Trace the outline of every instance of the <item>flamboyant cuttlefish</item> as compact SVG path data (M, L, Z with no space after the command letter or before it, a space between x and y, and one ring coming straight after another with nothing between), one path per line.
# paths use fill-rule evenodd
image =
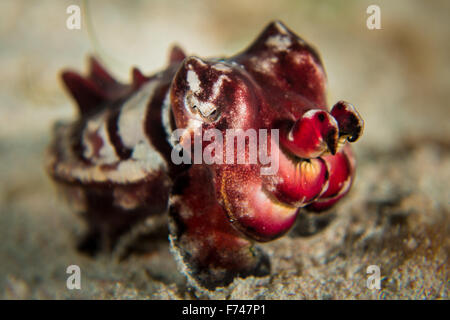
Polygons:
M78 105L79 117L72 122L55 124L54 137L47 156L48 171L88 223L90 232L81 246L92 251L114 248L118 239L138 225L148 225L151 219L169 212L169 241L180 269L193 285L209 289L229 283L236 276L263 276L270 272L270 261L260 248L253 246L254 241L263 242L278 238L292 227L301 208L315 212L324 211L332 206L350 190L355 170L355 162L348 142L355 142L363 132L363 121L353 106L346 102L339 101L328 112L326 102L326 76L319 56L314 49L280 22L272 22L246 50L229 58L204 59L185 55L179 47L172 48L168 68L151 76L145 76L137 69L132 69L132 84L123 84L115 80L94 58L90 59L90 73L86 78L72 71L64 71L61 78ZM193 156L185 147L197 140L189 138L210 131L224 135L222 139L201 139L200 154L214 144L222 143L224 148L232 128L245 134L241 148L232 140L232 156L212 151L212 158L229 157L223 161L175 163L172 151L183 142L181 153L190 160ZM255 149L253 141L244 133L265 128L266 150L271 157L276 154L277 170L270 173L261 171L266 165L259 156L254 163L234 161L240 156L247 161ZM174 141L172 132L183 128L183 133Z

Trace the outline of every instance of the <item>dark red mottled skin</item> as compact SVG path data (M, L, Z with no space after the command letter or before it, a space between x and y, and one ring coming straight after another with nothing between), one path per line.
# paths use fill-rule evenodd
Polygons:
M354 173L354 162L349 145L344 141L349 135L360 136L362 129L362 121L356 111L350 115L360 120L343 128L340 124L346 121L349 116L343 111L334 110L342 118L338 121L326 110L325 87L326 77L318 53L280 23L271 23L249 48L234 57L220 60L231 71L225 72L214 68L217 62L191 58L186 59L174 79L171 94L172 106L178 128L188 128L192 112L184 101L186 96L192 94L186 81L188 70L195 70L203 87L201 101L211 95L212 87L223 74L231 80L223 82L221 93L214 102L217 108L214 119L203 118L202 131L212 128L220 129L225 136L226 129L274 129L281 129L280 168L276 175L264 176L260 174L260 165L210 165L200 170L208 171L216 191L201 196L202 203L190 202L199 196L199 192L192 192L188 186L175 202L171 216L176 218L177 224L185 227L183 235L176 237L175 246L179 248L184 256L195 257L195 263L189 263L194 275L201 270L213 270L223 267L231 273L248 273L248 264L253 265L254 272L261 272L264 255L250 255L247 239L259 241L268 241L279 237L289 230L294 222L301 206L311 211L323 211L330 207L348 192ZM216 215L223 218L225 212L232 225L243 235L223 231L221 227L214 227L209 224L207 229L203 228L204 220L197 218L213 219ZM214 237L214 260L208 260L211 250L197 250L210 242L210 236ZM318 110L311 119L301 119L309 110ZM203 201L214 203L217 210L202 207ZM218 243L229 243L230 235L236 237L233 245L219 246ZM233 255L239 263L237 270L229 259ZM288 131L293 128L293 140L288 139ZM213 189L200 180L195 180L205 188ZM326 152L319 142L321 138L325 143ZM232 278L228 273L222 277L227 280ZM194 214L184 215L183 210ZM200 228L202 236L197 236ZM241 242L241 248L236 247Z
M146 84L158 81L158 87L145 117L145 134L167 163L165 171L155 171L141 182L121 185L110 181L106 192L103 184L72 181L58 174L58 164L64 160L57 142L50 148L54 155L49 171L55 179L63 183L82 186L95 201L88 208L91 226L106 225L105 229L111 228L109 222L129 213L113 204L122 198L107 199L122 193L140 205L135 208L144 218L126 222L133 225L148 216L153 202L164 208L168 196L170 237L172 251L191 284L210 289L229 283L237 276L263 276L270 272L270 261L259 248L253 246L254 241L263 242L279 238L291 228L302 208L315 212L326 211L349 191L355 172L355 162L348 141L355 142L362 133L364 123L354 107L343 101L336 103L329 113L326 102L326 76L319 56L313 48L279 22L272 22L262 33L253 44L241 53L229 58L204 60L196 57L186 57L179 47L171 51L169 68L153 78L144 76L137 69L133 69L133 84L127 85L119 84L93 61L93 70L87 79L70 72L63 75L66 84L80 106L81 116L77 123L86 123L92 114L119 111L124 101ZM185 132L180 140L215 128L223 134L225 151L227 129L267 129L269 150L278 156L279 170L266 176L261 173L262 163L250 164L238 164L236 151L233 156L234 164L194 164L190 166L175 166L170 157L172 147L165 136L167 124L161 121L163 99L169 93L171 130L184 127ZM125 148L115 129L111 131L112 143L122 162L129 158L133 150ZM90 143L97 152L102 148L95 143L99 136L94 134ZM279 142L274 137L271 129L279 129ZM245 157L249 157L250 145L246 140ZM210 144L204 141L203 150Z

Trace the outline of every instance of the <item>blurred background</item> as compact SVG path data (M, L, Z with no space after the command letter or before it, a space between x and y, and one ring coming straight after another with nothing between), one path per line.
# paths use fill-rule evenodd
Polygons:
M50 127L55 120L75 117L75 108L61 85L59 74L64 67L86 72L87 55L96 54L119 80L129 81L131 66L137 66L147 75L166 67L169 46L177 43L189 54L205 57L233 55L247 47L270 21L278 19L319 50L328 76L329 105L343 98L355 105L365 120L365 135L354 145L359 165L354 188L337 213L340 218L323 234L308 238L291 237L267 245L277 273L269 283L238 281L229 288L228 296L236 298L446 298L448 290L450 143L450 58L449 1L373 1L299 1L295 0L165 1L105 1L50 0L34 1L1 0L0 8L0 298L191 298L166 246L146 258L134 257L123 263L113 263L106 257L94 260L78 255L74 248L75 240L84 227L64 204L43 170L43 155L50 138ZM385 268L384 290L380 293L364 290L365 268L370 259L392 264ZM65 267L71 264L81 265L83 271L82 290L67 291ZM82 19L80 31L66 28L67 6L80 5ZM377 4L381 10L381 30L369 30L366 25L368 5ZM337 251L344 250L347 256L329 260ZM392 222L399 214L407 220L398 224ZM322 270L315 262L321 262Z

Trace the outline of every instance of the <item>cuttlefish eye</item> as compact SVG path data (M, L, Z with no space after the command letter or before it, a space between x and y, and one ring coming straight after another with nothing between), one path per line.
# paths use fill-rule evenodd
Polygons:
M198 117L202 120L207 122L211 122L217 120L219 114L217 106L213 103L208 101L202 101L196 97L194 93L189 90L186 95L185 103L186 107L193 116Z
M224 88L226 83L232 81L227 73L231 71L229 67L222 64L219 66L215 63L206 62L196 57L188 57L184 63L183 70L180 75L183 79L179 84L184 93L184 109L193 117L206 122L211 122L217 120L220 115L220 107L224 102Z

